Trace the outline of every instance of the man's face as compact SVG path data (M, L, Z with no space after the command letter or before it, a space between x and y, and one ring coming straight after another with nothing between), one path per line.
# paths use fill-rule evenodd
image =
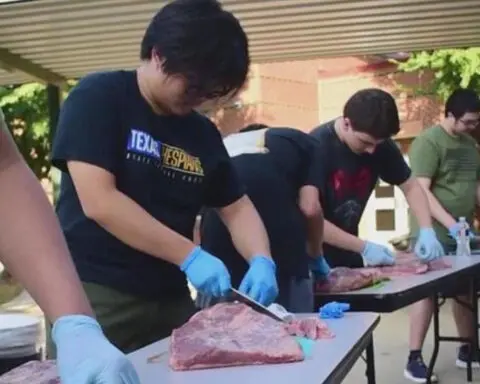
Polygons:
M365 154L363 153L373 154L378 144L379 144L385 140L377 139L368 134L363 132L355 131L351 124L349 119L345 117L344 122L344 137L345 141L348 146L354 153L359 154Z
M461 118L454 120L453 129L454 133L471 133L474 129L478 127L480 120L480 113L466 112Z

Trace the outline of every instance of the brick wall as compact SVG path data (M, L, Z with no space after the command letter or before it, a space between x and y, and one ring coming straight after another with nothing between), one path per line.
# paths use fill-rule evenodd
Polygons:
M212 117L223 133L231 133L250 123L257 122L275 126L290 126L307 131L322 122L340 115L345 101L357 90L369 87L379 87L392 93L396 98L402 123L402 130L399 137L412 137L421 129L434 123L441 115L441 109L437 101L429 97L413 97L404 89L430 81L428 75L397 73L394 66L383 62L377 59L353 57L322 59L279 63L253 64L249 79L248 85L238 98L243 103L235 108L229 108L217 111Z

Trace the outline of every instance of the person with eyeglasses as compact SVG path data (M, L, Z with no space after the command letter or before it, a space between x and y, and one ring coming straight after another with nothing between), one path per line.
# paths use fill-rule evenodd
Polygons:
M215 208L228 228L236 247L249 264L243 279L242 292L268 306L277 296L276 266L271 257L268 237L262 221L238 177L215 124L195 110L206 103L232 97L242 89L247 78L250 62L247 36L237 18L216 0L175 0L167 3L155 14L146 29L139 50L139 67L135 70L118 70L93 73L82 78L63 103L53 144L52 162L62 173L57 213L78 273L98 321L108 338L125 354L171 335L172 330L184 324L196 311L188 283L199 292L216 297L229 295L232 280L227 268L221 260L192 241L196 216L203 207ZM48 340L48 357L55 358L55 346ZM77 324L71 323L66 331L75 332Z
M453 253L456 247L456 238L463 226L459 221L459 217L465 217L468 226L472 225L476 207L480 202L480 157L475 139L470 135L478 126L480 119L480 101L477 93L469 89L457 89L450 95L445 104L444 119L438 124L423 131L414 139L409 152L410 164L412 171L427 195L434 220L433 226L446 252ZM404 376L417 383L426 382L427 368L423 361L421 351L433 311L431 299L425 299L413 305L410 315L410 353ZM471 338L473 331L472 327L473 321L471 311L454 300L451 307L460 337ZM459 347L456 363L459 368L466 368L470 353L468 343ZM459 283L452 292L443 292L449 296L458 295L461 302L470 302L468 295L468 285ZM411 216L411 238L418 238L418 222ZM480 351L473 351L473 368L480 368ZM477 245L472 241L472 249ZM433 380L437 379L434 375Z

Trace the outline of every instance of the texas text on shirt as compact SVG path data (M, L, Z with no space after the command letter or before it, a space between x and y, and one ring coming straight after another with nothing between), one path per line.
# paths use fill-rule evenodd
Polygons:
M379 178L392 185L399 185L405 182L410 177L411 172L394 140L388 139L377 146L373 154L356 154L344 143L339 139L334 127L334 121L330 121L312 130L310 134L318 140L321 148L321 171L318 176L322 182L320 187L321 193L321 199L325 220L329 221L341 229L353 235L358 236L358 226L365 207L371 194L377 183ZM324 243L324 256L331 267L340 266L363 267L363 262L361 256L349 251L337 248Z
M156 300L173 300L190 295L185 276L177 266L134 249L125 244L85 216L66 165L67 161L79 161L89 163L109 171L115 176L117 189L132 199L158 220L180 234L191 239L195 218L202 205L221 207L228 205L240 198L244 192L231 165L229 157L223 146L220 134L214 125L207 119L194 112L186 116L164 116L156 115L141 95L137 84L135 72L118 71L114 72L93 74L84 78L71 93L63 105L53 151L53 164L63 172L57 211L71 252L82 281L100 284L122 292Z

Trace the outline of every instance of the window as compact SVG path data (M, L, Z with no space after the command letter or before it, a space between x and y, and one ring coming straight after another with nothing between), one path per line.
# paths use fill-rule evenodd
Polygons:
M395 210L393 209L379 209L381 210L376 210L376 230L379 231L394 231L395 229Z
M382 185L378 184L375 188L375 197L378 198L393 198L394 196L394 186L392 185Z

